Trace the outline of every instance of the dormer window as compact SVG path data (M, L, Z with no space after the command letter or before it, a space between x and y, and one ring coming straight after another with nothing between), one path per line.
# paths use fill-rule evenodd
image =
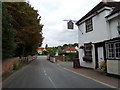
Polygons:
M86 23L86 33L92 31L93 29L92 18L88 19L85 23Z

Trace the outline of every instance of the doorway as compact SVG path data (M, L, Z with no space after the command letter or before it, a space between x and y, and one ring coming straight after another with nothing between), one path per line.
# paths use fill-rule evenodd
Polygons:
M98 51L98 69L100 67L100 63L99 62L104 61L104 52L103 47L98 47L97 50L98 48L97 52Z

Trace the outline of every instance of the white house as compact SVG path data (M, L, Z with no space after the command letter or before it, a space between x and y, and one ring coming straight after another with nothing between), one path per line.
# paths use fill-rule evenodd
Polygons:
M118 69L118 65L120 62L120 2L115 2L115 1L113 2L101 2L97 5L90 11L84 16L79 20L77 21L76 25L77 25L79 30L78 31L79 36L78 34L79 48L80 46L79 53L79 58L81 66L90 68L97 69L99 66L99 62L101 61L105 61L107 64L107 73L118 75L120 75L120 73Z

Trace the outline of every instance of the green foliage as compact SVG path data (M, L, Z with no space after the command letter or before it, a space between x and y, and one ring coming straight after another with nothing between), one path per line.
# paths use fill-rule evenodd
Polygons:
M48 53L51 57L54 57L56 52L56 48L52 47L54 48L49 48L47 49Z
M78 58L78 52L76 53L67 53L66 56L66 61L71 61L76 58Z
M27 64L25 61L20 60L18 64L13 64L13 70L18 70Z
M43 50L42 55L48 55L48 51L44 51Z
M71 59L69 55L65 56L65 61L71 61Z
M49 55L53 57L55 56L56 50L58 50L58 54L59 56L58 57L65 55L65 60L67 61L71 61L75 58L78 58L78 51L75 53L67 53L63 50L67 47L70 46L74 46L75 47L79 45L76 43L73 44L65 44L62 46L55 47L49 48L47 50Z
M18 70L18 65L17 64L13 64L13 70Z
M11 18L9 14L8 13L5 3L3 3L2 6L2 60L13 57L14 55L14 51L16 47L16 45L14 39L15 35L15 31L12 26L11 23Z
M41 18L38 13L38 11L31 7L28 3L24 2L7 2L4 4L6 4L8 12L11 17L11 23L13 27L16 31L15 41L17 45L17 47L15 51L16 56L25 56L32 55L36 54L36 52L38 45L41 45L43 40L42 34L39 33L42 31L43 26L44 25L40 24L40 18Z
M63 51L62 47L58 47L58 55L60 55L60 56L66 53L64 52L66 51Z
M3 73L2 76L2 80L4 80L8 77L14 73L14 71L16 71L20 69L24 66L28 64L24 61L20 60L18 64L13 64L13 70L9 70Z

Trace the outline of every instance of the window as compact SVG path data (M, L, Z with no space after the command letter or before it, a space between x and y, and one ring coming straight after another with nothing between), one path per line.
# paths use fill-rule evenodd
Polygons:
M111 42L108 46L108 57L110 58L114 58L114 44L112 43Z
M85 56L89 56L92 57L92 48L88 48L89 44L85 44L85 48L86 46L85 50L84 48Z
M119 42L115 44L115 55L118 60L120 57L120 42Z
M86 23L86 32L89 32L93 30L92 18L91 18L87 20Z
M108 43L106 44L107 58L112 59L120 59L120 42L111 42L113 43Z

